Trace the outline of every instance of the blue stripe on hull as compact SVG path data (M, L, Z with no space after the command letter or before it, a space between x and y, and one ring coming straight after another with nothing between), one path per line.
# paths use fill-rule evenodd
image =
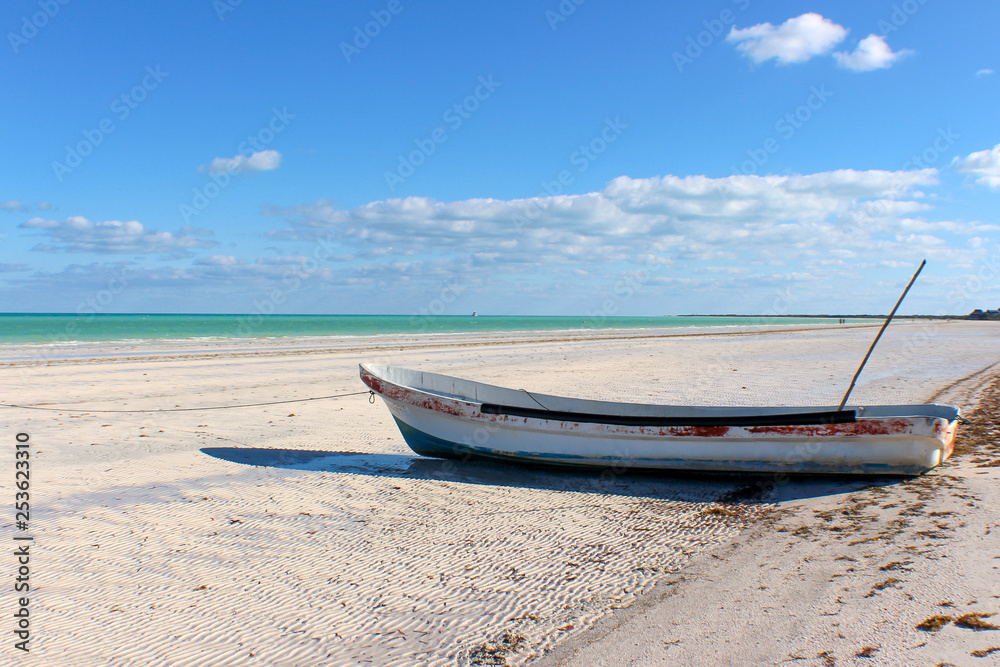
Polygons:
M424 456L440 458L458 458L467 459L474 452L466 445L441 439L414 428L393 415L395 421L407 445L416 453Z
M567 454L537 454L518 456L496 454L490 450L442 439L413 427L392 415L407 445L417 454L430 457L468 460L472 459L582 467L603 467L620 466L642 469L700 470L722 472L832 474L919 475L925 472L926 468L915 465L863 464L841 467L805 461L786 465L768 461L727 461L680 459L629 459L618 456L600 457L586 457Z

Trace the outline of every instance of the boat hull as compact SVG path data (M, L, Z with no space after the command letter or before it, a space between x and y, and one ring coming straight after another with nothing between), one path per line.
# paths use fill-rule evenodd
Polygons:
M801 416L828 411L832 408L728 408L637 405L578 400L520 392L454 378L404 369L361 365L361 379L385 402L409 447L419 455L461 459L484 458L547 464L622 469L662 469L760 473L919 474L941 463L951 454L959 410L950 406L870 406L853 408L860 418L838 423L811 423ZM518 414L484 412L483 407L495 401L514 406L507 411ZM559 409L550 420L536 414L541 404ZM773 421L806 422L757 425L762 416ZM630 423L601 423L601 413L609 420ZM579 413L584 420L574 420L571 415ZM533 410L528 400L538 403ZM635 413L622 418L621 412Z

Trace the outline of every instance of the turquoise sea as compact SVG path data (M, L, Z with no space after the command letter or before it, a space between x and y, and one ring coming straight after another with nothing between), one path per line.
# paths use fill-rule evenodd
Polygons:
M29 343L44 344L82 342L284 337L438 333L657 328L836 323L835 318L689 316L639 317L537 316L419 316L397 315L269 315L141 314L0 314L0 343Z

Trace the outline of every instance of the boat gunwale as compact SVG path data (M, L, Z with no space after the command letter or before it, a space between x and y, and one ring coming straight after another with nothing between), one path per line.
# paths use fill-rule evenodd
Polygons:
M400 374L439 379L467 385L474 390L494 390L511 395L519 395L518 390L445 375L392 366L361 363L360 368L362 381L379 395L383 395L382 385L387 384L404 391L418 393L436 402L444 400L475 410L480 414L460 415L470 418L508 415L536 419L628 426L786 426L854 423L861 420L908 419L943 420L951 424L960 417L960 409L954 406L929 403L874 406L853 406L840 412L835 406L743 407L729 406L685 406L613 402L522 392L540 405L537 399L543 399L585 404L610 410L622 407L655 411L673 411L689 409L701 414L674 415L597 413L537 408L497 403L407 383L397 379L388 379L385 375ZM368 378L374 379L380 388L373 387Z

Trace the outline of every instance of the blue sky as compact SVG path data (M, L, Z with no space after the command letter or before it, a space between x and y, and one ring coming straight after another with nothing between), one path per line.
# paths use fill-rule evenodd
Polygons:
M992 2L758 2L743 0L691 3L573 1L433 5L409 0L281 5L250 0L187 0L150 8L131 3L7 2L0 12L4 120L0 136L0 310L52 312L178 312L604 314L886 312L922 258L929 263L903 308L907 313L957 313L1000 305L1000 123L1000 49L996 37L1000 6Z

